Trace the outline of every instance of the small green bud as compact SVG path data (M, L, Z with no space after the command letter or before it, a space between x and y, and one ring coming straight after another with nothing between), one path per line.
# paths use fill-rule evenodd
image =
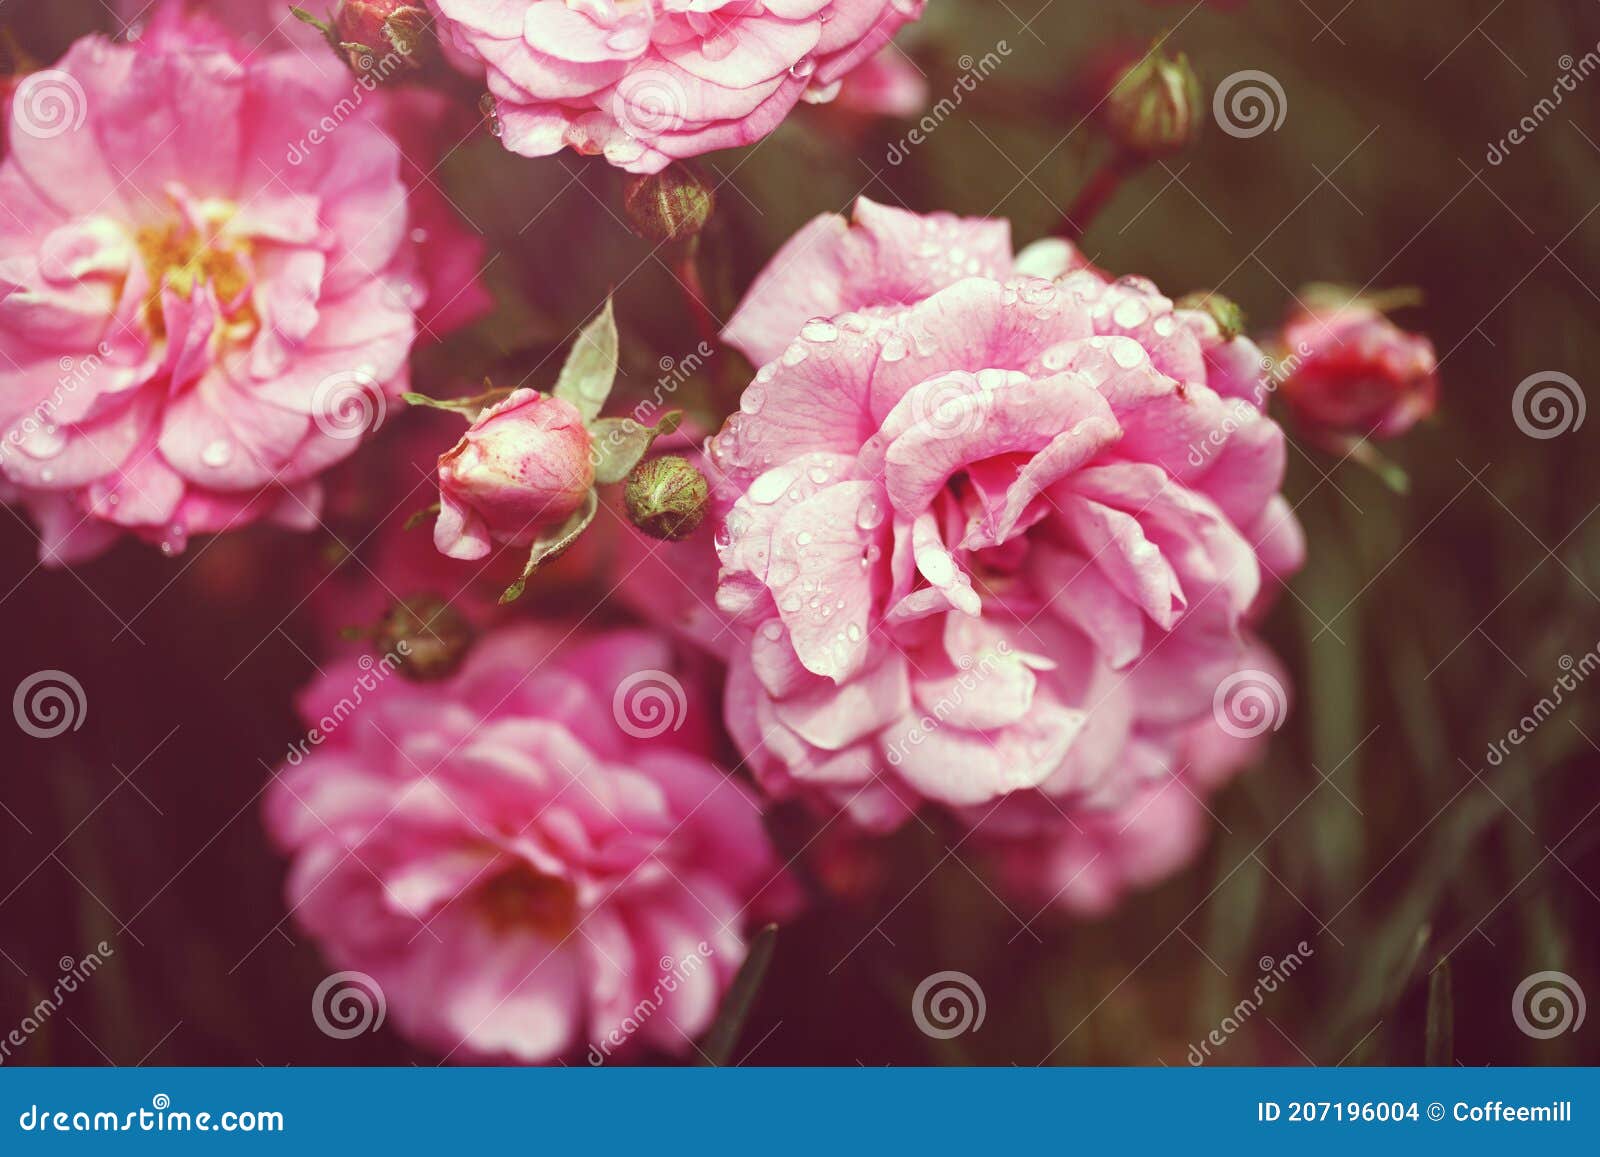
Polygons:
M1178 308L1195 310L1209 314L1217 325L1224 339L1230 341L1245 331L1245 316L1243 310L1232 300L1218 293L1201 291L1187 294L1176 302Z
M467 620L438 596L424 595L397 603L386 615L375 635L376 644L382 653L400 656L402 674L416 681L432 681L447 677L457 669L472 645L475 633Z
M633 524L646 534L659 539L678 541L691 535L704 518L709 502L709 485L701 471L680 455L664 455L639 464L630 473L625 482L624 501L628 515Z
M1153 158L1181 151L1198 137L1204 112L1199 80L1182 52L1171 58L1153 51L1126 70L1108 92L1101 112L1109 133L1124 150L1139 157Z
M704 228L714 209L715 197L713 189L690 166L675 162L660 173L632 176L624 186L623 200L627 218L634 232L645 239L660 243L685 239L695 236Z

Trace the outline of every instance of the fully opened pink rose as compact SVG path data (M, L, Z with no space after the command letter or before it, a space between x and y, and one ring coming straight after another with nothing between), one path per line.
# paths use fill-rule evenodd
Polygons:
M980 810L1022 790L1107 809L1128 800L1163 760L1129 758L1137 747L1161 754L1211 709L1214 690L1242 661L1245 625L1268 576L1294 570L1303 549L1297 525L1278 491L1285 459L1281 430L1250 404L1242 367L1260 362L1248 342L1225 340L1208 313L1178 309L1142 278L1105 279L1059 241L1013 256L1006 223L909 214L860 201L854 222L825 216L795 236L752 287L725 334L763 366L710 450L720 511L718 607L742 626L746 643L734 651L727 700L728 725L769 789L827 800L870 826L891 827L922 801Z
M379 124L381 101L360 102L320 143L308 135L351 90L349 73L316 64L297 51L246 56L209 25L185 25L171 8L140 42L126 45L85 37L39 82L57 85L54 119L40 120L44 102L14 102L0 182L0 385L0 492L34 514L46 561L68 562L94 554L124 530L178 551L190 536L266 519L302 528L315 522L320 500L318 474L353 451L406 383L407 359L427 296L398 148Z
M670 650L658 637L631 631L605 635L554 653L557 634L519 626L485 637L448 682L417 684L368 660L335 663L302 695L301 710L315 737L296 748L266 798L268 828L293 861L287 889L292 910L336 967L364 971L381 986L392 1021L408 1036L455 1059L542 1062L588 1050L591 1064L646 1046L680 1055L709 1027L724 990L746 955L745 929L764 906L783 904L784 879L749 793L710 762L700 690L679 680Z
M476 559L489 554L494 544L527 544L546 531L566 523L586 503L595 483L592 442L582 414L569 402L524 387L479 415L455 446L439 458L441 508L434 539L439 551L453 558Z
M771 132L800 100L831 100L845 75L884 46L901 26L921 15L923 0L504 0L429 0L445 49L482 66L495 104L502 141L511 150L529 156L550 155L568 146L634 172L657 172L673 160L751 143Z

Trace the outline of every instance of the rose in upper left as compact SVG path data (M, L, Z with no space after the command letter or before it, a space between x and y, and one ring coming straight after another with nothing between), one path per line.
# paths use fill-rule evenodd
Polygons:
M297 52L248 55L211 24L191 22L171 6L139 42L121 45L93 35L78 41L54 67L23 78L9 112L9 152L0 171L0 406L0 498L24 507L39 525L41 558L57 565L93 556L124 531L179 551L190 537L263 519L306 528L320 510L319 474L352 452L406 385L408 354L423 322L448 303L430 301L430 274L418 260L425 234L408 191L402 148L385 130L386 100L345 73Z

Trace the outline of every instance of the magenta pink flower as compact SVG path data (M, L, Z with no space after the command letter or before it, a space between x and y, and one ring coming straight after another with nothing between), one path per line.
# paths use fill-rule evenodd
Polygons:
M570 146L580 153L599 154L628 171L657 172L673 160L751 143L771 132L800 100L831 100L844 76L886 44L901 26L921 15L924 0L646 0L642 3L550 0L428 0L438 16L438 33L447 50L481 64L495 103L503 143L514 152L541 157Z
M441 509L434 533L437 549L452 558L475 559L488 555L494 543L527 545L541 534L565 523L587 502L595 482L591 437L578 410L565 400L523 388L483 412L438 463Z
M140 42L126 45L85 37L12 104L8 155L0 166L0 270L0 491L35 515L46 561L67 562L93 555L124 530L178 551L190 536L265 519L303 528L315 523L320 501L319 474L353 451L407 382L407 359L427 297L398 147L379 125L384 105L336 67L319 68L298 51L248 57L222 42L214 26L187 25L169 8ZM329 109L348 109L330 130Z
M332 665L302 696L301 713L313 730L277 776L266 801L268 828L293 861L287 886L291 909L337 968L366 972L382 987L390 1017L406 1035L453 1058L543 1063L587 1048L593 1064L642 1045L679 1055L707 1028L747 949L743 933L761 905L786 903L786 882L766 837L755 800L706 758L710 721L699 712L705 696L681 683L671 651L657 636L614 633L556 652L557 635L520 626L489 635L445 683L414 684L368 657Z
M727 722L763 783L776 793L821 797L871 826L892 827L922 800L971 809L1026 789L1110 808L1132 797L1138 782L1129 751L1201 719L1244 652L1242 629L1269 576L1294 570L1303 549L1298 528L1278 490L1285 460L1281 430L1246 400L1235 352L1208 314L1176 308L1144 279L1105 280L1060 241L1012 255L1006 223L919 216L861 201L852 222L824 216L799 233L755 282L724 335L763 366L710 449L720 513L718 606L740 624L745 641L732 655Z
M1281 340L1289 373L1281 388L1299 431L1324 444L1359 438L1386 439L1401 435L1437 408L1437 361L1432 343L1424 336L1402 330L1376 307L1357 299L1347 302L1314 303L1299 312L1285 325Z

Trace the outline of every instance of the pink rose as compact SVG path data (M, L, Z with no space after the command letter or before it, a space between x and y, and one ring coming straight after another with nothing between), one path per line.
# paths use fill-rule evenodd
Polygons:
M550 155L567 146L585 154L602 154L613 164L633 172L657 172L673 160L751 143L771 132L800 100L831 100L845 75L885 45L902 25L920 16L924 0L772 0L760 5L737 0L651 0L633 5L603 0L570 4L560 0L511 0L489 5L477 0L427 0L438 17L438 33L448 52L482 64L494 100L502 142L512 151L529 156Z
M1285 455L1281 430L1240 395L1239 364L1209 314L1179 309L1141 278L1104 279L1062 242L1042 243L1013 258L1006 223L919 216L858 201L854 222L824 216L802 230L757 279L724 335L763 366L709 450L719 512L717 605L741 627L728 681L727 722L761 781L773 792L823 799L872 827L892 827L924 800L970 810L1025 790L1105 809L1132 798L1149 763L1128 757L1142 744L1155 751L1211 709L1213 693L1244 655L1243 629L1268 576L1293 571L1303 550L1296 521L1278 492Z
M435 528L435 544L441 552L456 559L478 559L490 553L493 543L528 545L543 532L562 525L584 506L596 483L591 438L580 411L566 401L525 387L483 412L438 463L441 509Z
M8 155L0 169L0 330L0 495L34 514L46 562L70 562L93 555L124 531L177 551L189 536L263 519L307 529L318 519L321 472L353 452L407 383L407 359L426 297L399 150L380 125L381 101L362 102L319 144L309 134L352 89L347 71L317 67L300 52L249 56L224 44L213 26L189 26L169 7L142 41L127 45L86 37L34 85L55 84L54 105L29 88L12 103Z
M711 720L700 711L705 699L658 637L634 632L613 633L558 650L556 633L518 626L487 635L447 681L417 684L368 657L333 664L301 697L301 713L318 738L297 745L269 789L264 809L271 835L292 860L287 887L290 907L336 968L362 970L383 990L391 1020L409 1037L453 1059L538 1063L588 1052L593 1064L642 1046L680 1055L707 1029L747 949L742 929L791 897L753 798L707 758ZM644 999L654 1002L648 1018L637 1013Z
M1314 304L1298 313L1285 325L1281 339L1290 373L1281 388L1297 426L1315 441L1331 444L1354 438L1388 439L1402 434L1437 408L1437 361L1432 343L1424 336L1403 331L1378 309L1357 299L1347 303Z

